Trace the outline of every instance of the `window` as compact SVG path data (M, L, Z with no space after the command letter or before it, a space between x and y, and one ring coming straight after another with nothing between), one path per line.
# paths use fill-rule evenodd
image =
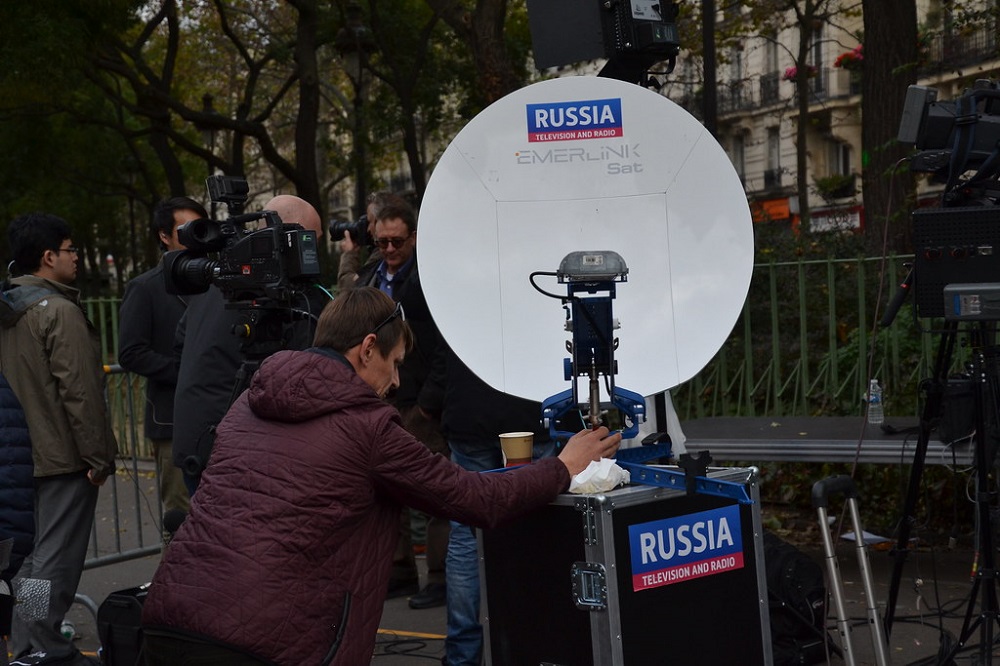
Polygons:
M780 135L778 127L769 127L767 131L767 166L768 170L780 170Z
M745 183L745 135L742 133L737 133L732 136L731 151L731 160L741 181Z
M776 36L766 36L764 55L764 70L766 73L779 72L778 55L778 46Z
M830 175L849 175L852 173L851 168L851 147L849 144L836 141L832 141L828 143L828 162Z
M742 80L743 76L742 49L735 46L730 52L730 63L729 68L730 72L729 77L731 82L737 82Z
M811 36L811 46L810 50L811 58L811 64L815 69L815 76L812 80L811 86L815 93L822 93L826 91L826 85L827 73L824 69L824 63L823 48L824 44L823 35L823 26L819 25Z
M764 175L764 182L765 188L772 188L781 187L780 143L780 135L778 127L770 127L767 131L767 168Z

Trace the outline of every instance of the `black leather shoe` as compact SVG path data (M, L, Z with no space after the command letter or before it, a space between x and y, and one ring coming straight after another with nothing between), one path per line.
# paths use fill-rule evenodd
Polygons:
M387 592L386 598L391 599L405 596L416 595L419 591L419 583L418 579L408 579L400 580L390 579Z
M411 609L426 609L444 606L446 602L446 585L442 583L428 583L419 593L412 596L409 600L409 605Z

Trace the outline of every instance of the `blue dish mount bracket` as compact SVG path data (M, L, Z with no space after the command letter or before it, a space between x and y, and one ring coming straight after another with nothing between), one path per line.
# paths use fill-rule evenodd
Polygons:
M617 362L614 356L619 342L614 332L620 326L611 313L617 283L627 281L628 269L623 258L615 251L575 251L564 257L556 273L533 273L530 278L533 286L543 295L560 299L566 311L566 330L571 332L572 340L565 343L571 357L563 359L564 380L571 382L569 388L542 401L542 418L555 442L567 441L577 430L605 425L620 430L624 441L638 436L640 423L646 420L645 398L636 392L616 386ZM685 454L680 457L681 471L643 465L648 460L673 458L668 436L656 434L644 440L641 447L619 449L616 463L629 470L633 482L685 490L688 494L699 493L716 495L747 503L751 501L743 485L709 479L705 476L711 459L706 451L695 457ZM562 297L543 290L533 281L536 275L553 275L567 287L567 294ZM578 382L582 379L588 382L588 393L585 400L578 389ZM602 378L604 393L610 400L602 403Z

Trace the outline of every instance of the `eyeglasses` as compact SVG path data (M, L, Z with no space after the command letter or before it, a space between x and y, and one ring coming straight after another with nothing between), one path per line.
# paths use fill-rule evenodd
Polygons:
M402 238L380 238L375 240L375 242L380 249L386 249L390 243L394 248L399 249L412 235L411 233L409 236Z
M58 254L62 252L69 252L75 254L79 254L80 249L74 246L63 248L59 248L53 251Z
M395 307L392 313L372 330L371 333L377 335L380 329L381 329L396 319L400 319L401 321L405 321L405 312L401 302L397 302Z

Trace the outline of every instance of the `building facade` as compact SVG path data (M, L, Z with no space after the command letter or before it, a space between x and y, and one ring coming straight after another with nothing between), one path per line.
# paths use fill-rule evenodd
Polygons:
M729 51L718 53L718 137L741 177L757 222L797 223L798 204L796 163L798 111L796 102L795 63L799 29L790 11L783 30L771 35L750 35ZM832 20L816 23L808 55L809 108L806 145L812 230L861 227L864 219L861 185L861 78L863 74L863 46L858 39L864 29L858 3L832 1ZM997 0L917 0L920 41L918 84L938 89L938 100L953 100L975 80L1000 78L1000 36ZM680 58L673 80L665 89L667 96L699 117L701 112L700 60ZM736 2L726 3L716 18L721 29L744 18L744 10ZM929 197L942 189L921 178L919 195Z

